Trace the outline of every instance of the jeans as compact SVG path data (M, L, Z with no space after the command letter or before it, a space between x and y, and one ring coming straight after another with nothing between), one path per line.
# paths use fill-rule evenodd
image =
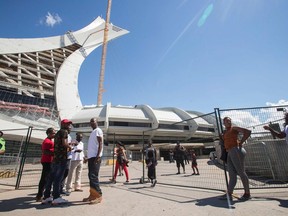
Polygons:
M51 167L51 171L49 177L47 181L46 186L44 193L44 197L45 199L49 197L50 197L51 193L52 183L53 185L53 191L52 196L53 194L53 199L56 199L60 197L60 192L61 182L63 178L66 167L67 161L65 160L58 162L53 162Z
M96 157L93 157L88 159L88 173L90 188L95 189L101 196L102 194L102 192L100 188L99 179L99 172L101 164L101 160L99 163L95 163L96 159Z
M71 164L71 159L67 159L66 162L66 167L64 173L62 181L61 179L60 193L63 193L64 189L67 176L68 176Z

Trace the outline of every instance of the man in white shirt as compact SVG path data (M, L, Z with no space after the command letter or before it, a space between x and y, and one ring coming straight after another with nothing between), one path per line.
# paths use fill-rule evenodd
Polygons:
M102 192L100 188L99 181L99 172L101 164L101 159L103 152L103 134L102 130L98 127L97 120L95 117L90 120L90 124L93 130L90 135L88 142L88 151L87 155L88 161L88 173L90 188L90 195L86 198L83 199L83 202L88 202L91 204L96 204L101 202L102 200Z
M81 178L83 166L83 161L84 155L83 151L84 149L84 145L82 141L83 136L82 133L76 133L76 142L75 142L73 150L72 150L70 167L67 179L66 186L66 192L71 193L72 189L72 180L74 172L75 172L75 180L74 187L75 191L77 191L82 192L83 190L81 188Z

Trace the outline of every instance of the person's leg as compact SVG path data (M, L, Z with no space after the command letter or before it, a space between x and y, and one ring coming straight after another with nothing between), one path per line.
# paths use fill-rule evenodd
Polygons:
M77 161L71 161L70 165L70 169L69 169L67 178L66 187L66 192L70 193L72 190L72 183L73 175L77 165ZM65 169L65 173L66 171L68 169Z
M119 172L119 176L122 176L122 167L120 165L118 170Z
M54 182L53 180L53 194L52 192L53 198L54 200L60 197L61 184L62 178L63 180L64 173L66 169L66 167L67 161L60 161L62 162L55 163Z
M126 178L126 182L129 182L129 176L128 169L125 163L122 165L122 169L123 168Z
M184 175L185 173L185 167L184 160L181 160L180 164L181 164L183 171Z
M229 176L228 191L226 191L230 194L233 194L234 189L237 182L237 172L234 165L233 160L236 156L237 158L236 148L233 148L229 150L227 158L227 167Z
M80 190L81 188L82 180L81 182L82 177L83 163L83 161L77 161L75 176L75 182L74 186L75 190Z
M89 173L88 173L90 188L90 195L88 200L87 199L87 198L82 201L91 201L89 202L92 204L100 203L102 199L102 191L100 187L99 180L99 174L101 163L101 161L97 163L95 163L95 159L97 158L93 157L95 158L89 158L88 161L88 165Z
M196 174L195 171L194 165L192 165L192 169L193 171L192 175L195 175Z
M177 158L176 162L177 170L178 170L177 174L180 174L180 162Z
M51 169L51 163L42 163L42 171L41 176L38 187L38 192L36 198L38 200L40 200L42 198L45 187L45 185L47 181L47 179Z
M156 177L156 166L154 162L150 167L150 171L151 183L152 183L151 186L154 187L155 186L157 182Z
M64 173L63 178L61 181L60 193L64 193L63 191L65 186L66 178L68 175L71 163L71 160L69 159L67 159Z
M234 165L235 169L237 173L240 177L244 188L245 194L249 194L250 195L249 179L245 171L244 161L246 154L246 152L244 148L238 149L240 148L235 148L234 147L233 152L234 157L231 159Z
M197 166L196 164L195 168L197 172L197 175L199 175L199 171Z
M120 167L120 163L119 165L118 161L116 161L114 174L113 179L114 180L116 180L117 175L119 167Z

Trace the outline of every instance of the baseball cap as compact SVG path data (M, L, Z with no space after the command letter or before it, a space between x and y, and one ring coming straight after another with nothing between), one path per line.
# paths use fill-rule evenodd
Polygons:
M72 124L72 121L71 121L67 119L63 119L61 122L61 125L66 124Z

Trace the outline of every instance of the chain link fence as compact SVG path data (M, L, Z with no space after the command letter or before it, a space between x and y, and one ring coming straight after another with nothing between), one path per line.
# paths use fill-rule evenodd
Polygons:
M268 132L263 129L263 125L269 125L278 130L283 130L284 120L284 114L288 107L286 106L281 106L277 107L268 107L236 109L215 109L214 112L186 120L172 125L171 133L175 132L177 124L182 125L187 122L197 122L200 127L199 131L194 130L193 137L181 140L178 135L167 143L154 143L161 161L162 170L157 170L157 174L162 184L174 184L181 186L219 190L226 190L225 170L222 162L220 159L221 152L218 140L220 134L223 129L223 124L222 120L226 115L231 118L234 125L250 129L252 132L251 136L244 145L247 154L245 162L246 169L250 182L251 189L260 188L287 187L288 177L288 146L284 139L277 139ZM35 128L20 129L25 131L27 135L22 137L21 141L7 141L6 146L6 154L0 156L0 184L4 185L15 186L15 188L31 186L37 186L41 175L42 167L40 162L41 156L41 143L31 144L29 138L37 130L42 130ZM181 145L186 147L189 159L191 150L195 151L197 155L198 168L200 173L196 180L192 178L192 174L191 162L186 164L185 168L187 180L183 186L183 181L178 181L180 177L176 175L177 169L175 163L169 161L168 156L169 150L174 148L176 141L180 141ZM153 130L143 131L143 140L138 143L137 148L127 147L127 154L130 160L144 162L139 164L139 169L143 170L142 178L138 176L140 182L146 179L147 172L143 158L142 150L153 136ZM111 174L107 173L104 174L113 176L115 159L114 156L115 141L116 134L105 134L105 140L109 140L110 143L105 142L102 166L111 166ZM88 184L87 165L84 165L82 176L82 184ZM210 129L205 130L200 126L203 119L214 124ZM243 186L239 178L235 189L242 189ZM88 135L83 140L86 152L87 148ZM71 131L71 135L74 139L76 131ZM213 157L209 157L209 152L213 153ZM182 127L178 127L178 133Z

